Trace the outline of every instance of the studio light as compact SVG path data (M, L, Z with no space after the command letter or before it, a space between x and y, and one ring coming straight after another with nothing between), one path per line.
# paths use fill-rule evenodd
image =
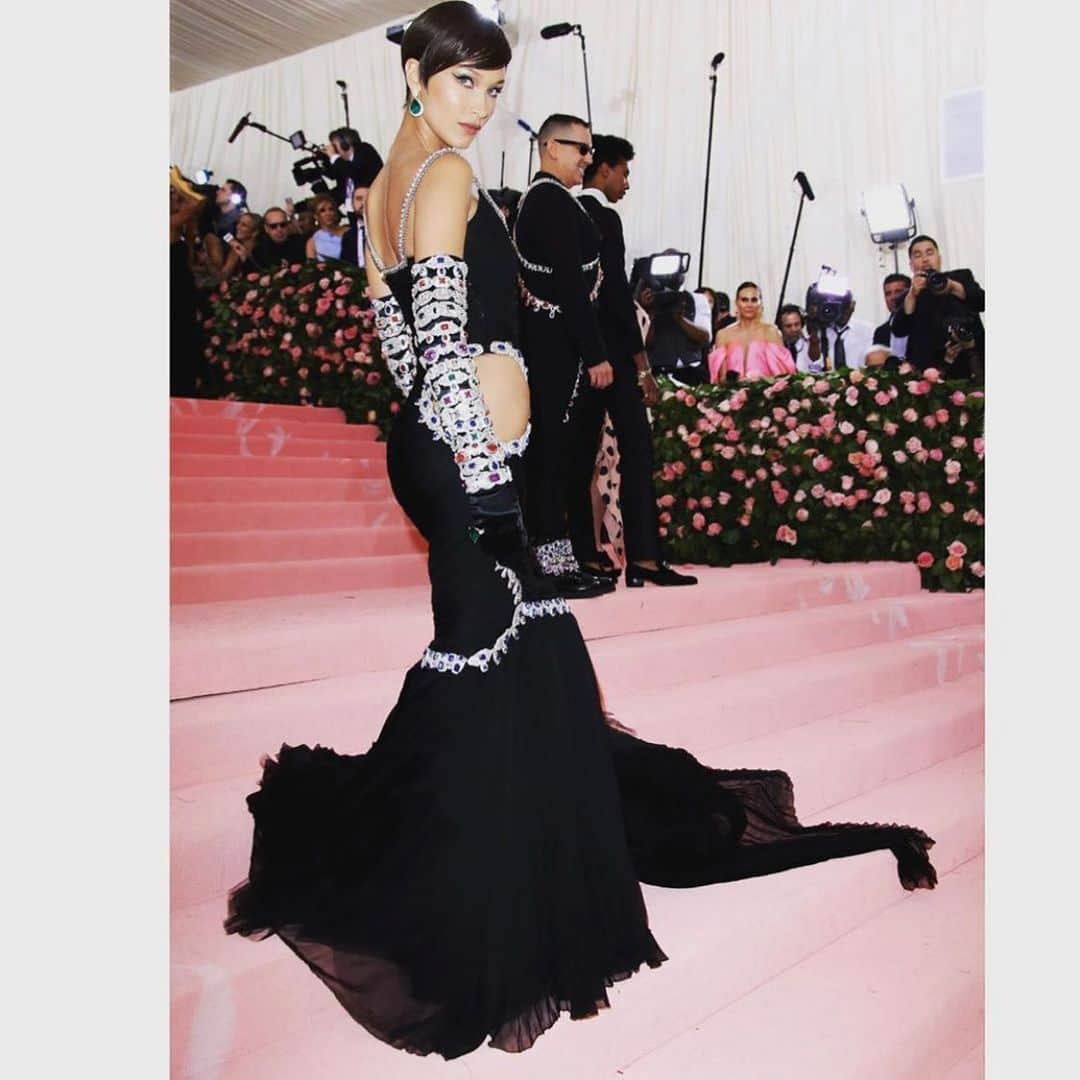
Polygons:
M205 168L196 171L195 178L196 183L203 185L210 184L213 173L213 170Z
M904 184L897 184L863 191L861 213L866 219L872 242L876 244L893 245L912 239L917 230L914 200L909 198Z
M392 25L386 28L386 37L390 43L400 46L405 33L411 21Z

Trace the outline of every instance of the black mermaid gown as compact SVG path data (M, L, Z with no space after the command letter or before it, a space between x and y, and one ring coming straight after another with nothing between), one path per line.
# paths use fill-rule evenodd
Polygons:
M789 778L782 771L725 771L705 767L684 751L645 742L606 724L594 671L577 623L563 601L522 598L520 582L466 537L470 511L453 455L422 420L420 375L388 441L388 465L395 496L428 542L435 636L423 658L407 672L398 702L367 753L347 756L319 746L282 747L248 801L255 823L249 878L231 893L226 930L248 936L278 935L332 991L351 1016L379 1039L413 1053L457 1057L487 1041L501 1050L523 1051L565 1011L574 1019L596 1015L614 982L667 959L650 931L639 881L678 888L760 875L883 848L895 851L904 887L933 887L936 875L925 854L932 841L915 828L870 825L799 826ZM517 353L516 257L497 209L483 197L467 231L468 337L493 352ZM408 322L412 318L408 264L385 271Z

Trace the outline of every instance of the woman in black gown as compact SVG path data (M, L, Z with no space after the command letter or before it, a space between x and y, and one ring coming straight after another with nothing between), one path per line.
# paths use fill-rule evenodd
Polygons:
M231 893L226 930L254 937L276 934L305 961L355 1019L378 1038L413 1053L459 1057L484 1042L507 1051L523 1051L566 1010L574 1019L595 1015L613 982L666 959L649 929L639 881L681 887L748 877L883 848L894 850L904 888L933 887L936 877L925 852L933 841L916 828L871 825L799 826L788 776L778 771L724 771L704 767L685 751L649 744L606 722L590 657L566 602L536 592L512 469L527 440L527 389L518 342L515 254L501 215L459 154L491 115L511 54L501 30L465 2L433 6L410 25L402 44L409 110L367 203L370 284L384 355L407 400L388 441L388 465L395 496L428 542L435 638L407 674L398 702L366 754L344 756L324 747L283 746L247 803L256 822L249 878Z

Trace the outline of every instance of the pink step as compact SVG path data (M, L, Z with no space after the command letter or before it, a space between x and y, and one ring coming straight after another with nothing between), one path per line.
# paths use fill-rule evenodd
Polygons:
M175 535L171 541L171 563L173 567L211 564L320 559L410 553L427 553L426 544L415 530L407 526L366 528L233 531Z
M984 1080L985 1074L985 1042L981 1041L949 1070L943 1080Z
M238 634L218 608L173 611L173 697L249 688L306 677L312 669L323 677L357 671L359 659L370 669L376 658L365 648L373 635L355 622L356 599L313 598L310 603L286 597L263 600L230 612L244 632ZM798 609L815 609L918 592L918 570L899 562L827 566L795 562L777 567L693 568L701 583L691 589L618 589L611 595L572 604L585 638L594 641L623 634L701 624ZM403 669L414 663L431 637L430 591L426 589L382 600L381 618L389 604L412 610L413 619L394 622L395 630L380 630L378 664ZM719 653L705 661L709 674L737 670ZM287 647L281 648L282 617L289 619ZM227 649L229 664L220 658Z
M673 745L695 744L703 754L719 753L721 747L894 698L981 672L983 665L982 626L970 626L905 640L900 648L892 642L811 657L786 665L763 679L760 670L720 674L657 690L605 687L607 705L614 715L644 738ZM171 785L176 788L248 774L260 755L284 743L308 742L362 751L376 736L400 692L403 672L390 669L236 694L225 694L175 702L171 710Z
M428 580L426 554L411 553L347 558L328 558L309 561L256 562L174 567L170 572L170 599L173 604L200 603L211 601L246 599L263 596L278 596L366 589L391 586L414 586Z
M366 477L383 479L387 476L385 460L364 457L348 458L287 456L268 457L244 456L237 454L175 454L170 457L170 473L172 477L248 477L301 479L352 478Z
M379 462L385 466L386 444L366 439L362 440L320 436L315 438L289 434L272 435L214 434L173 434L170 439L171 455L194 454L229 454L241 456L266 457L345 458L371 459Z
M234 401L219 399L170 398L170 417L198 417L250 418L325 423L332 422L346 423L344 411L335 407L321 407Z
M378 479L206 476L178 476L170 481L171 505L175 508L184 502L237 502L330 501L335 502L369 500L385 501L392 498L389 481L384 478Z
M645 889L652 928L671 960L657 971L643 972L612 990L614 1008L586 1025L562 1019L527 1053L513 1060L515 1077L549 1080L553 1076L609 1076L838 939L904 899L891 853L879 852L768 877L692 890ZM283 1080L298 1075L395 1077L386 1049L351 1021L312 975L276 940L255 944L225 937L220 930L224 901L219 898L173 913L173 1076L192 1078ZM837 820L908 820L925 828L938 840L934 860L942 876L982 851L982 753L974 750L815 816ZM506 1077L507 1058L483 1047L465 1060L472 1080ZM295 1070L310 1053L323 1071ZM221 1072L207 1072L223 1061L229 1066ZM839 1016L836 1039L847 1029ZM932 905L942 890L925 897ZM883 986L891 972L881 972Z
M396 502L388 499L383 501L315 502L178 503L171 508L170 528L174 537L181 534L241 530L375 527L412 527Z
M932 688L736 745L716 745L706 735L683 745L698 751L702 760L732 768L782 768L789 772L795 782L799 813L804 814L848 799L981 745L983 704L981 675L972 675L944 686ZM242 774L220 781L174 790L172 822L173 906L195 905L223 890L244 874L250 827L243 801L259 771L256 755ZM362 745L354 738L338 748L346 753L366 749L380 727L369 723ZM262 751L274 753L278 746L264 743ZM707 717L701 717L705 731L709 731Z
M285 419L260 419L256 417L200 416L172 415L170 419L170 433L173 438L194 435L236 436L241 435L279 438L283 435L308 439L322 438L375 444L378 438L378 428L369 424L347 424L343 418L328 421Z
M770 1080L796 1075L802 1080L896 1080L943 1077L942 1064L980 1040L983 1026L983 915L984 859L979 855L950 872L935 892L911 896L685 1033L630 1065L621 1073L628 1080L669 1080L674 1077L735 1075L742 1080ZM776 1038L779 1017L783 1017L783 1038Z

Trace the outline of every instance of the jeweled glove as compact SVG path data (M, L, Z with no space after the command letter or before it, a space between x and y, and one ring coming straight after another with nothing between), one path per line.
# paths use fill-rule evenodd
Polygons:
M382 355L395 382L402 394L407 398L411 392L417 369L417 363L413 334L404 317L400 304L391 293L388 297L372 299L375 329L381 343Z

